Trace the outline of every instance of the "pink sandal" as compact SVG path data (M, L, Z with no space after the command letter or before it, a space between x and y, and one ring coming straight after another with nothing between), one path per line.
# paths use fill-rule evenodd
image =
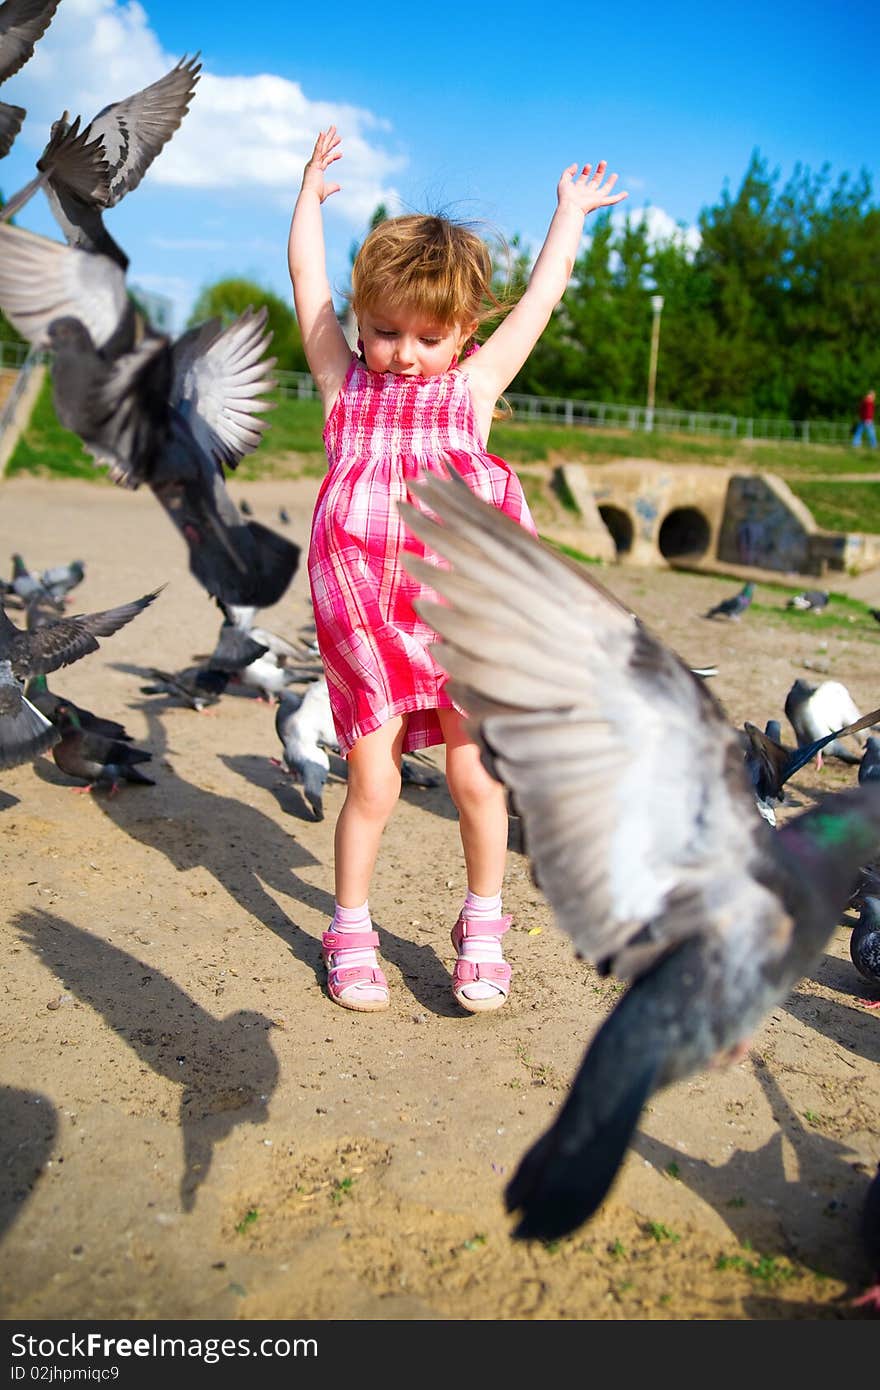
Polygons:
M491 937L500 938L511 927L512 917L507 916L494 920L466 919L462 913L451 931L452 943L458 954L452 977L453 991L457 1002L465 1009L471 1012L492 1011L502 1006L509 996L512 971L511 965L504 960L481 962L466 958L461 952L464 941L469 937ZM490 983L497 992L486 998L468 998L463 992L464 987L478 981Z
M382 970L375 966L338 964L336 959L344 959L345 954L350 951L379 948L379 938L377 932L338 932L331 929L322 934L322 957L328 973L327 984L329 995L333 1001L348 1009L367 1012L386 1010L389 1006L388 983ZM361 985L372 985L385 991L384 999L359 999L353 988Z

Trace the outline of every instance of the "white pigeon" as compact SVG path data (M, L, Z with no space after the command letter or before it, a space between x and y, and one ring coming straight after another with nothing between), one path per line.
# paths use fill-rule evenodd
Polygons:
M323 789L330 771L328 749L338 752L338 742L332 718L327 681L323 677L308 686L303 694L287 689L281 694L275 720L275 726L283 748L282 766L297 780L302 782L304 792L317 820L323 819Z
M826 681L814 687L801 678L793 684L786 698L784 709L794 731L800 747L857 721L862 717L846 686L836 681ZM817 769L821 769L823 753L854 764L859 762L866 736L861 733L852 735L860 747L858 753L838 739L828 744L816 754Z

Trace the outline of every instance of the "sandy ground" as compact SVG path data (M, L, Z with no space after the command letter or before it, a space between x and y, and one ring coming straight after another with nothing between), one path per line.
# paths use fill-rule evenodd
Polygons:
M219 615L187 572L182 542L150 496L93 484L13 480L0 483L0 560L19 548L34 569L79 556L88 566L73 611L106 608L167 582L159 601L93 655L51 678L52 688L125 725L151 753L156 786L79 796L49 756L1 775L0 799L4 888L0 1089L0 1302L4 1319L725 1319L857 1319L869 1316L850 1302L872 1277L857 1236L860 1204L880 1154L880 1016L858 1003L866 988L851 966L844 920L815 970L765 1022L745 1063L682 1083L653 1098L615 1188L595 1219L568 1239L549 1246L513 1242L501 1194L521 1155L553 1119L585 1046L620 990L576 959L531 878L513 820L504 906L516 916L507 951L515 970L511 1001L497 1015L464 1016L450 995L450 931L464 888L463 860L447 790L406 788L388 831L371 898L393 997L387 1014L359 1016L334 1006L323 991L318 942L331 908L331 833L345 784L338 775L327 786L325 820L315 821L296 787L268 761L279 752L271 708L248 693L225 695L213 718L139 692L149 666L180 669L214 646ZM737 625L699 618L731 585L730 579L608 567L602 575L689 663L719 666L713 685L734 723L780 717L787 688L815 660L848 686L862 710L880 704L876 676L880 630L839 630L827 640L749 616ZM282 501L303 543L316 484L305 480L241 485L258 519L274 525ZM792 810L810 805L817 790L852 783L855 771L836 764L795 778ZM283 603L261 615L266 625L292 635L308 614L303 571Z

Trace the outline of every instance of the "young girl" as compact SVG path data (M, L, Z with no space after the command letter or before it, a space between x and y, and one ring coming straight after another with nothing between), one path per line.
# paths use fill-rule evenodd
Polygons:
M297 314L308 362L323 403L329 468L314 510L308 567L318 637L341 752L348 760L347 790L335 831L335 915L322 941L331 999L350 1010L373 1011L388 1008L388 983L378 963L367 896L383 829L399 797L401 753L441 742L446 744L446 779L458 813L467 874L467 895L451 936L458 955L452 982L456 1001L470 1013L497 1009L508 997L511 972L500 945L512 919L502 914L501 892L507 845L507 814L504 788L485 771L428 649L436 634L414 613L413 600L426 592L401 566L404 545L418 554L419 544L405 533L396 502L408 498L408 484L426 470L439 471L449 460L476 493L535 531L519 482L509 466L485 451L496 402L523 364L568 285L587 213L627 197L612 191L618 175L605 176L606 166L568 166L558 183L556 210L524 294L476 353L467 349L480 322L500 309L490 289L491 263L487 247L470 229L438 216L403 216L383 222L366 237L353 266L351 303L359 329L358 354L352 354L335 314L325 261L321 206L341 185L327 180L327 170L341 155L340 140L333 126L317 137L291 220L288 256Z

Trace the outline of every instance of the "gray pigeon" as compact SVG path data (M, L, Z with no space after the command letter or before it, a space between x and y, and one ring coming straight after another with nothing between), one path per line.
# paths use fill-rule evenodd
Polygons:
M861 865L880 843L880 788L865 787L839 794L772 833L757 813L736 735L706 685L588 573L543 545L504 514L475 496L460 478L429 476L410 487L425 510L403 503L406 524L450 569L410 554L405 566L445 601L417 601L418 612L440 633L437 661L450 675L449 693L464 709L486 766L509 790L536 879L580 954L631 986L594 1037L558 1118L521 1161L506 1191L507 1206L521 1214L514 1234L548 1240L568 1233L594 1214L614 1180L651 1094L718 1061L742 1057L757 1026L816 960L840 917Z
M853 964L860 975L874 987L880 989L880 873L875 863L862 870L856 903L860 913L858 921L852 930L850 941L850 954ZM859 1001L865 1006L872 1009L880 1009L880 995L875 999Z
M245 522L226 488L224 468L232 468L259 443L267 423L259 417L272 405L262 398L273 384L271 372L275 359L264 356L272 334L266 330L267 310L248 310L225 329L218 318L186 332L174 342L152 330L135 309L127 293L123 271L108 257L85 252L0 224L0 306L17 329L35 345L53 350L53 396L58 420L78 434L99 464L106 466L113 481L134 488L146 482L187 543L190 571L209 593L232 604L270 606L281 598L296 571L301 547L256 521Z
M192 100L201 64L185 57L162 78L132 96L104 107L79 135L78 120L69 127L66 113L52 126L51 139L37 163L38 176L10 199L4 210L4 218L16 213L38 188L42 185L55 217L69 245L110 257L124 272L129 259L103 226L102 211L115 205L141 181L148 168L180 124ZM93 165L91 178L83 172L83 159L87 151L96 151L101 163Z
M820 610L828 605L829 599L829 591L817 590L804 590L788 599L786 608L801 611Z
M710 609L704 616L710 618L721 616L731 620L738 620L750 605L754 594L754 582L748 581L738 593L721 601Z
M866 740L865 746L859 766L858 779L860 784L872 780L880 780L880 739L875 735L869 735Z
M151 760L152 754L129 743L118 741L84 729L79 716L72 706L61 704L57 710L56 727L61 736L52 748L52 756L60 770L85 782L84 791L92 791L95 786L109 787L111 795L116 793L121 782L156 785L140 771L138 764Z
M99 648L98 637L112 635L150 605L161 591L161 587L139 599L109 610L58 618L31 631L22 631L11 622L0 599L0 661L9 661L13 676L22 683L36 675L45 674L76 661Z
M85 577L85 563L80 560L75 560L68 563L49 567L43 570L40 575L40 581L42 585L56 602L62 601Z
M83 729L118 741L133 742L133 738L119 721L104 718L50 690L45 675L36 675L28 681L24 691L25 696L44 717L54 724L59 718L59 709L63 706L76 714Z
M31 57L36 43L48 27L55 13L59 0L5 0L0 6L0 83L17 73ZM26 115L25 108L0 101L0 159L8 153Z
M880 709L876 709L847 726L832 731L792 751L781 743L781 727L777 720L768 721L763 734L749 722L744 723L746 769L755 791L756 804L763 817L772 825L777 824L773 802L781 802L784 798L783 786L792 776L823 751L838 745L838 740L856 734L880 720Z

